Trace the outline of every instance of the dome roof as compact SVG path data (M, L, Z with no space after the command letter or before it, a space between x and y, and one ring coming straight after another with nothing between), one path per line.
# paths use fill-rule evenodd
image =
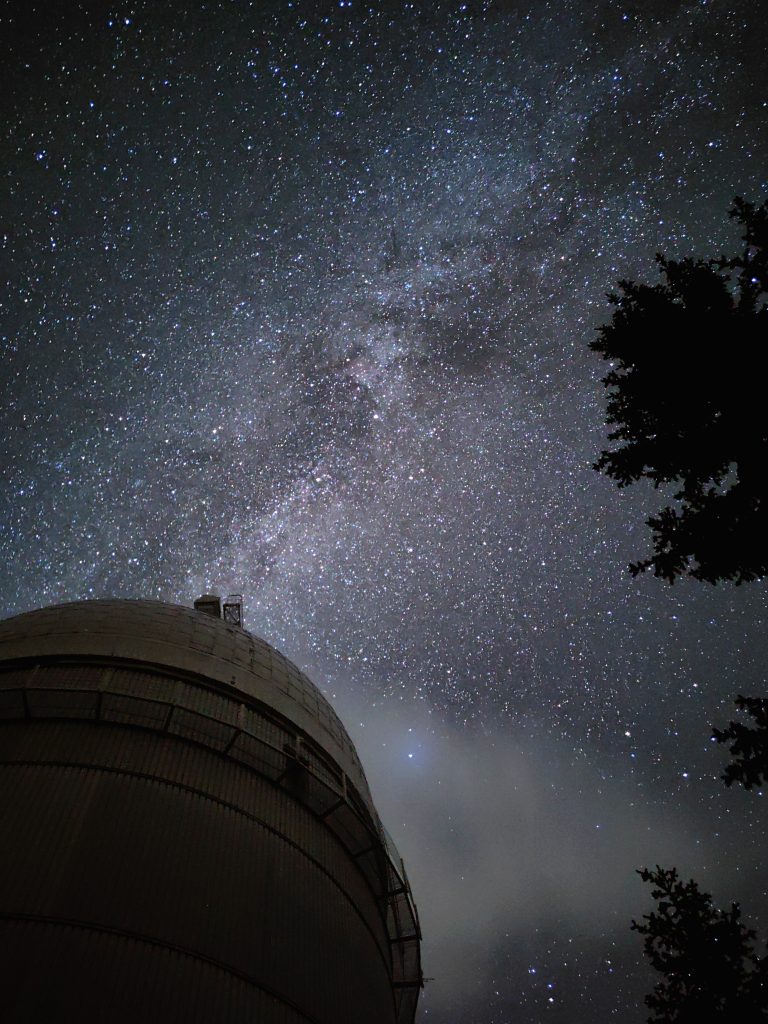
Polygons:
M202 677L238 690L280 714L318 743L345 771L370 805L370 794L357 753L337 714L310 679L272 646L239 627L192 608L147 600L90 600L43 608L0 621L0 668L3 662L34 658L112 658Z

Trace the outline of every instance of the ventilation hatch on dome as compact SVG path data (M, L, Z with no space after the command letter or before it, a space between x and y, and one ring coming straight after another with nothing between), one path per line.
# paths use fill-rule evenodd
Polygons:
M239 594L228 595L223 601L217 594L204 594L194 601L195 610L223 620L230 624L243 627L243 597Z
M243 597L239 594L233 594L226 597L223 603L223 619L230 624L236 625L243 628Z

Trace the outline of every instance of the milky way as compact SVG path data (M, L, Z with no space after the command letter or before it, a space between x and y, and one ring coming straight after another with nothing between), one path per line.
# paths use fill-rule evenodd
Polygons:
M711 722L724 722L736 692L759 693L766 650L764 585L713 587L629 577L625 566L649 549L644 517L659 506L658 494L617 490L590 468L604 442L601 367L587 349L617 277L654 278L653 253L711 255L738 245L726 213L735 193L760 201L768 194L764 28L757 3L735 2L331 4L293 2L26 6L26 15L2 14L2 402L0 555L4 614L87 596L152 597L189 604L203 590L244 592L248 626L297 660L334 700L358 744L384 817L405 856L422 916L426 985L419 1018L439 1024L641 1021L651 981L628 921L648 908L635 866L673 862L727 903L736 896L768 930L760 797L722 788L723 753L709 742Z

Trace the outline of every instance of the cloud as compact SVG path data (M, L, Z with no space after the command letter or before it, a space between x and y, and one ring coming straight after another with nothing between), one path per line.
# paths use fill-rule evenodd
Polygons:
M535 936L554 936L566 948L570 936L599 963L622 957L640 959L640 940L629 931L630 920L648 910L648 893L634 871L644 864L678 864L683 872L699 870L696 841L697 823L678 811L665 810L626 773L611 778L587 761L574 759L572 748L553 739L496 730L482 733L447 724L418 706L362 708L347 694L337 703L361 754L381 817L401 850L412 885L422 922L424 974L435 979L428 989L429 1006L436 1012L446 1011L460 995L488 986L504 950L507 982L521 984L542 943Z

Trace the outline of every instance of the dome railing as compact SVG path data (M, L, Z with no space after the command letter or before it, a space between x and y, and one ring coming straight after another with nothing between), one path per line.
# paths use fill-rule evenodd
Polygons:
M226 693L219 687L131 663L114 665L82 660L57 662L35 661L32 674L29 665L4 665L0 671L0 722L24 719L71 719L122 725L162 733L206 747L253 770L283 788L327 825L353 858L380 903L392 953L392 976L399 1024L412 1024L421 983L419 920L404 867L395 844L344 771L315 741L241 691Z

